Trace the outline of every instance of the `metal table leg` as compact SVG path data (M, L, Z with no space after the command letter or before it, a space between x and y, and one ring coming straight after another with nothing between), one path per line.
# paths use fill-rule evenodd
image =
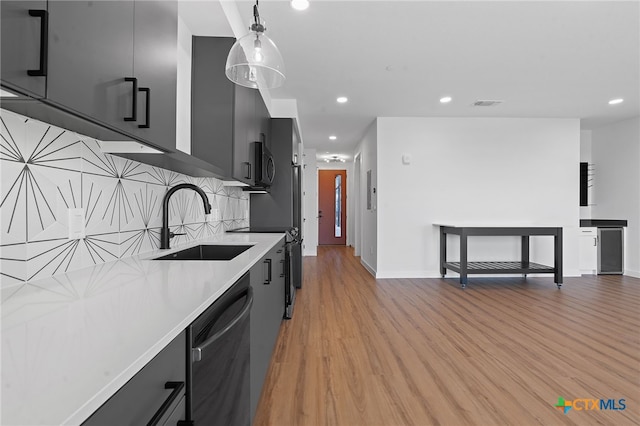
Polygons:
M562 228L557 228L557 231L554 237L554 280L559 289L563 282L563 267L562 263L563 255L563 245Z
M529 253L530 247L529 242L529 237L528 235L524 235L522 236L521 237L521 259L522 265L524 268L528 268L529 266L530 257ZM527 274L526 273L522 275L526 278Z
M444 226L440 226L440 272L443 279L446 274L446 269L445 265L446 261L446 253L447 243L446 239L447 235L444 230Z
M465 288L467 284L467 233L463 230L460 234L460 279L461 287Z

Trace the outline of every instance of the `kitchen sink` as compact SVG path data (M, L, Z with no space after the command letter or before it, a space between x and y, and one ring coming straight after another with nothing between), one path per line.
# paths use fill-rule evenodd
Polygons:
M223 261L231 260L252 247L254 245L199 245L153 259L154 260L188 260Z

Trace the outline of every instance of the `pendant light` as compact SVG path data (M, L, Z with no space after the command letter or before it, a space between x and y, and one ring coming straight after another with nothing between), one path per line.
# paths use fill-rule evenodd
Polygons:
M229 52L225 68L225 75L236 84L251 88L275 88L283 85L285 80L284 62L280 53L274 42L265 34L266 29L260 18L258 8L258 0L253 7L254 22L250 28L250 32L236 41Z

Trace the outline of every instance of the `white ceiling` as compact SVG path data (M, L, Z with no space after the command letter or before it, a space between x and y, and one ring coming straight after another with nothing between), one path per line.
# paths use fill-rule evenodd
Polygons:
M366 129L377 116L522 117L580 118L582 129L591 129L640 114L640 1L494 1L350 1L310 0L311 7L304 12L294 11L286 0L263 1L259 2L261 18L266 21L267 33L277 44L285 60L287 75L285 86L270 91L272 98L296 98L304 146L317 149L320 156L326 153L350 156ZM254 2L236 1L238 9L249 24ZM482 108L470 106L478 99L505 100L502 105ZM438 100L446 94L454 98L450 104L441 104ZM618 97L625 98L622 104L611 106L607 101ZM349 96L348 104L336 104L336 96ZM327 139L332 133L339 138L335 141Z

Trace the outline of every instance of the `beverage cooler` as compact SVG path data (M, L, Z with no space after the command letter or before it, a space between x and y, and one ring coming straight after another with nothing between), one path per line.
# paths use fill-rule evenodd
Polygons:
M621 227L608 227L606 228L598 228L598 233L597 274L624 274L624 229Z

